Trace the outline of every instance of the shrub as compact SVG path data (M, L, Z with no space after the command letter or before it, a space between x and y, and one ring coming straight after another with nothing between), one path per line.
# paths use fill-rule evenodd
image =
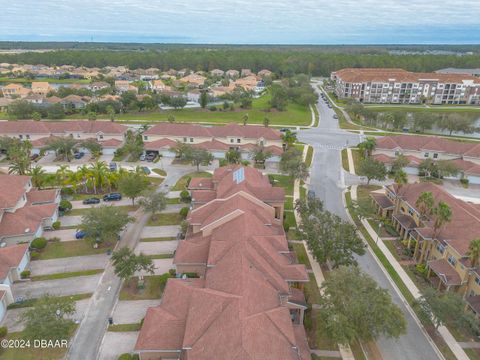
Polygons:
M461 178L463 179L460 179L460 183L465 187L468 187L469 183L469 179L465 178Z
M6 326L2 326L1 328L0 326L0 337L2 338L6 337L7 333L8 335L8 330Z
M68 187L65 187L61 189L61 194L62 196L66 196L73 195L74 192L72 188Z
M37 238L35 238L31 243L29 248L39 250L45 248L47 244L47 240L45 238L41 237Z
M59 209L62 211L68 211L72 209L72 205L70 201L63 199L62 199L59 204Z
M182 202L190 202L191 199L190 194L187 190L183 190L182 192L181 190L180 197Z
M177 276L176 275L176 270L172 268L173 269L169 269L169 272L168 270L170 276L173 277Z
M31 272L29 270L26 270L22 271L20 275L22 279L24 279L30 277Z
M140 359L139 354L133 354L132 356L132 360L139 360ZM143 319L142 320L143 322Z
M212 105L212 107L211 105L208 109L211 111L216 111L217 109L217 107Z
M38 252L34 251L32 251L30 255L30 259L33 260L37 260L39 258L40 254Z
M132 360L132 355L129 353L125 353L121 354L118 358L118 360Z
M286 222L284 222L283 225L284 230L287 234L290 228L290 224Z
M179 213L182 217L183 218L185 219L187 217L189 210L189 208L188 207L184 207L180 209Z
M186 179L186 187L188 187L191 181L191 177L189 176L187 176Z
M226 166L228 165L228 161L225 159L220 159L219 162L219 166L221 167Z
M58 230L60 228L61 224L61 222L59 221L54 221L56 222L52 223L52 227L54 230Z
M250 165L250 162L247 160L241 160L241 165L248 166Z
M417 264L415 267L416 272L420 275L424 277L426 277L427 273L428 273L428 269L426 265L426 264L421 263L423 264Z
M50 242L59 242L62 240L58 237L54 237L52 238L51 238L47 241Z
M183 220L180 225L181 231L182 234L185 235L188 229L189 223L185 220Z

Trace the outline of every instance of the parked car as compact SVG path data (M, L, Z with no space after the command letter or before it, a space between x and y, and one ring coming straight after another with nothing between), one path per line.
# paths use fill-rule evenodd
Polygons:
M33 161L35 161L39 156L39 154L34 154L29 158Z
M78 230L75 234L75 238L78 239L83 239L86 235L87 237L87 233L86 232L82 230Z
M145 161L146 156L147 155L144 154L140 155L139 161L140 160L141 161Z
M156 154L152 153L150 153L146 155L146 159L148 162L152 162L156 157Z
M104 195L103 200L104 201L108 202L109 201L118 201L122 199L122 195L119 193L111 193Z
M96 204L100 203L100 199L95 197L90 198L84 199L82 203L85 205Z
M77 159L81 159L85 154L84 152L78 152L74 154L74 158Z
M144 166L143 165L142 169L145 174L148 175L152 172L151 171L148 167Z
M336 114L334 114L333 117L334 119L338 119L338 115Z
M111 171L116 171L117 169L117 164L115 162L111 162L109 165L110 172Z

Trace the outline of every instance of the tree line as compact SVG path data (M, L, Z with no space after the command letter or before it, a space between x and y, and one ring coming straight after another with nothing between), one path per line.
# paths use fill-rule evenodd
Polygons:
M31 64L42 64L52 66L70 65L92 67L119 66L127 66L132 69L156 67L162 70L188 68L197 71L209 71L216 68L225 69L234 69L249 68L256 72L264 68L268 69L281 76L288 76L300 73L304 73L316 76L327 76L333 71L347 67L397 67L412 71L427 72L447 67L472 68L480 68L480 56L476 54L460 56L452 55L435 55L413 54L399 56L386 53L356 53L339 50L328 52L321 52L306 48L288 48L272 47L255 49L248 47L211 49L201 48L172 47L161 51L157 50L140 51L82 50L61 50L42 53L29 52L20 54L0 55L0 62Z

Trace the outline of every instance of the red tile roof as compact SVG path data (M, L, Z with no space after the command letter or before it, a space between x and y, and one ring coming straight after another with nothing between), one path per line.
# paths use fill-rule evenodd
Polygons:
M29 246L28 244L19 244L5 247L0 249L0 279L5 279L9 272L10 268L14 268L18 267L25 254L28 250Z
M14 207L25 193L26 191L26 187L30 180L30 176L12 175L0 175L0 209L10 208Z
M22 121L0 121L0 134L15 134L19 133L24 134L44 134L48 135L53 134L59 135L68 134L71 132L96 133L113 134L122 134L126 132L127 127L123 125L114 122L106 121L35 121L24 120Z
M11 236L30 235L36 232L39 227L42 223L42 220L53 216L58 206L57 204L45 204L41 205L25 206L16 210L14 213L6 212L3 215L0 225L0 236L5 237Z
M165 148L170 149L170 148L174 148L177 146L177 142L166 138L164 138L157 140L143 143L146 150L157 150Z
M439 259L437 260L428 261L428 265L446 285L461 285L462 282L460 277L456 270L449 264L447 260L443 259Z
M31 189L27 194L27 203L28 205L32 205L46 203L54 203L58 196L60 190L56 189L47 190L43 190Z

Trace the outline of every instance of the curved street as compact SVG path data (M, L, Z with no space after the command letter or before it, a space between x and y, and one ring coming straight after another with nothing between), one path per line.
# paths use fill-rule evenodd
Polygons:
M326 209L338 215L348 221L347 213L342 200L343 192L347 186L361 183L361 179L346 172L342 169L341 150L346 146L355 145L361 142L361 135L351 133L339 128L338 120L333 118L334 110L329 108L320 98L317 104L320 117L319 127L298 131L298 139L313 146L315 152L311 170L309 189L314 190L316 194L324 203ZM439 359L437 353L399 295L397 291L369 251L365 255L357 258L360 268L374 278L380 286L388 290L394 302L402 309L407 321L407 334L397 340L381 339L376 343L384 359L399 360L410 360L414 359L431 360ZM316 85L315 90L320 93Z

